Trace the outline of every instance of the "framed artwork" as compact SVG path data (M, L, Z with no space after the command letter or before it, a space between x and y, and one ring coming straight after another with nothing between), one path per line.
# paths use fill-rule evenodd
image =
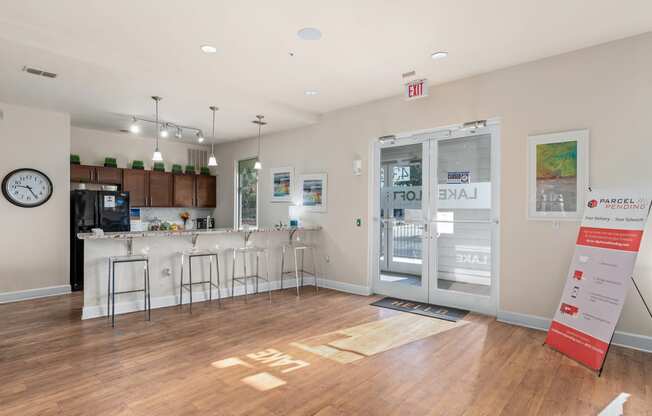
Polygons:
M283 167L279 168L270 169L271 179L271 202L292 202L292 192L294 184L294 169L291 167Z
M327 174L323 173L318 174L308 174L300 175L298 183L298 188L301 199L301 204L306 211L322 212L326 212L327 208Z
M589 184L589 130L576 130L566 132L528 136L528 220L576 220L580 218L584 207L584 196Z

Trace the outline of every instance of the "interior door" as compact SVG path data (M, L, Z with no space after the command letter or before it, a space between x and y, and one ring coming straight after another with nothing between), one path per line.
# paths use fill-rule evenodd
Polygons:
M375 175L375 185L378 197L376 218L378 255L377 272L374 282L374 289L377 293L407 299L426 301L428 294L427 264L427 234L428 224L426 215L428 187L428 163L424 163L424 154L428 161L428 141L422 138L402 139L400 144L389 143L378 146L375 156L378 160L378 170Z
M497 295L497 265L495 261L498 236L497 204L499 199L497 181L496 146L497 127L486 127L481 129L469 130L461 129L445 139L434 141L431 145L431 159L430 240L430 283L429 298L431 303L463 308L492 315L496 315Z

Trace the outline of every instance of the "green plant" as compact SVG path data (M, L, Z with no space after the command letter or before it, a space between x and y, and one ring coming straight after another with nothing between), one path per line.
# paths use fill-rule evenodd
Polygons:
M171 169L172 173L179 174L180 174L184 171L182 171L182 166L178 164L173 164Z
M106 167L110 167L117 168L117 163L116 158L106 157L104 162L104 166Z
M165 172L165 167L164 162L155 162L153 166L153 169L154 171Z
M188 174L194 174L196 173L195 166L193 165L186 165L185 168L185 173Z
M142 160L136 160L132 161L132 169L144 170L144 164Z
M207 167L201 167L200 170L200 174L203 175L210 176L211 174L210 169Z
M80 156L76 154L70 154L70 163L73 164L78 165L81 163L80 160Z

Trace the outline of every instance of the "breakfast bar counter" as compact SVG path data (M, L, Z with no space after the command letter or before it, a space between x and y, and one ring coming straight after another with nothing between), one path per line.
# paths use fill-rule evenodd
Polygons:
M230 296L233 257L232 249L252 245L268 249L271 289L279 288L281 247L292 239L318 244L321 227L317 226L302 227L271 227L244 229L223 228L213 229L170 231L143 231L92 233L81 233L77 236L84 241L84 300L82 320L107 315L107 298L109 271L109 258L113 256L147 255L149 259L151 302L151 309L179 305L179 293L181 262L181 253L194 248L200 250L218 250L220 289L221 297ZM116 267L116 288L121 291L137 290L143 287L143 266L135 264L121 264ZM128 293L116 298L115 314L144 310L143 293ZM193 278L197 280L208 279L209 261L193 263ZM209 289L197 284L193 289L193 302L208 300ZM239 255L236 265L236 276L242 275L244 269ZM244 288L235 284L235 296L244 294ZM260 291L264 293L268 285L261 283ZM265 264L261 264L261 274L266 274ZM317 259L317 269L321 270L320 259ZM306 271L312 265L311 261L306 263ZM253 270L253 264L248 264L246 269ZM306 277L306 284L312 283L310 278ZM213 288L213 300L218 290Z

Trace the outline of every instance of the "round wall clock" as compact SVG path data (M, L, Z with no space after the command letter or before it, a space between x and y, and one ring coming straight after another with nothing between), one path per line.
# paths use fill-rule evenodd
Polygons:
M48 176L38 170L27 168L21 168L13 171L6 175L2 182L2 192L5 198L11 203L20 207L29 208L40 206L49 200L53 191L53 186L51 181Z

